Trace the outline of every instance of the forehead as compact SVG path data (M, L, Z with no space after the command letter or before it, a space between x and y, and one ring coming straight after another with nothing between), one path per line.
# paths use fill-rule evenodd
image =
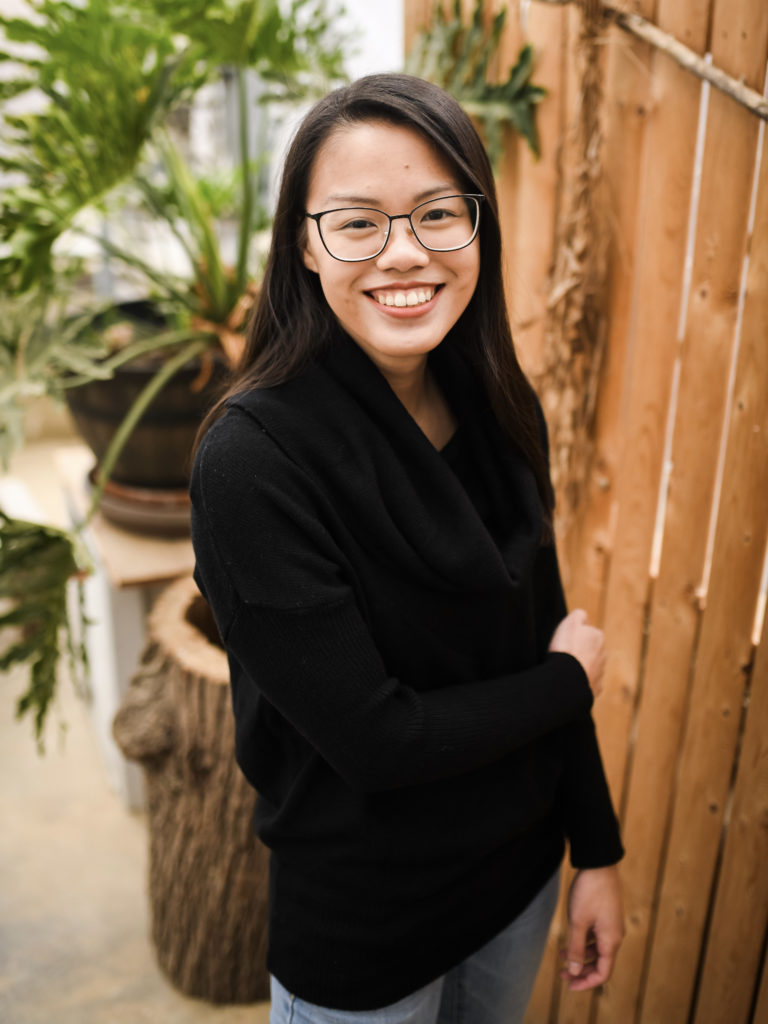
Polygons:
M392 200L416 199L425 194L461 190L459 176L449 160L414 128L377 121L340 126L322 144L313 162L309 186L309 197L311 202L382 202Z

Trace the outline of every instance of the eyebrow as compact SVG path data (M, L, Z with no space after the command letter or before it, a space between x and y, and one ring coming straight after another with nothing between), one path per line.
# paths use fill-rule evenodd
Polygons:
M365 207L374 208L380 200L366 196L343 194L334 194L327 197L326 202L331 203L349 203ZM413 198L416 205L432 197L439 197L443 195L457 194L455 184L440 184L435 187L422 191Z

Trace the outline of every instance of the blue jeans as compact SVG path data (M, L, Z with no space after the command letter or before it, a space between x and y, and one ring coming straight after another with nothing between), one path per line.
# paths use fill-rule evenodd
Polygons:
M394 1004L370 1011L344 1011L324 1008L303 1001L292 995L273 977L271 981L271 1007L270 1024L522 1024L523 1019L545 947L549 928L558 898L560 871L558 870L524 911L503 931L483 947L443 976Z

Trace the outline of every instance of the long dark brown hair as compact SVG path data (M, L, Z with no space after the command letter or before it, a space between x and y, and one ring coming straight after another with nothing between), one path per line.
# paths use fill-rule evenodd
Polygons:
M272 240L259 297L240 364L235 370L227 391L211 410L201 428L198 440L221 413L228 399L253 388L271 386L292 378L327 346L334 334L335 318L322 293L318 275L307 269L302 258L306 202L314 160L324 142L339 128L371 121L410 127L424 137L456 172L465 192L485 195L479 233L481 270L475 293L450 335L481 375L496 416L531 465L548 519L552 512L552 497L534 393L516 358L507 315L501 264L501 239L495 183L486 151L469 117L455 100L438 87L413 76L393 73L370 75L334 91L315 104L301 123L286 157L274 220Z

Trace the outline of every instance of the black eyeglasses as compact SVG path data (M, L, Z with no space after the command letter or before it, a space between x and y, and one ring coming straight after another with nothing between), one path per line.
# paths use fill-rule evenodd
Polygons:
M339 208L305 215L317 223L321 240L327 252L335 259L345 262L360 262L377 257L386 247L391 231L392 222L397 219L407 219L418 242L428 250L438 252L452 252L468 246L475 238L479 229L480 205L485 197L479 194L460 194L445 196L422 203L406 214L390 215L380 210L365 207Z

